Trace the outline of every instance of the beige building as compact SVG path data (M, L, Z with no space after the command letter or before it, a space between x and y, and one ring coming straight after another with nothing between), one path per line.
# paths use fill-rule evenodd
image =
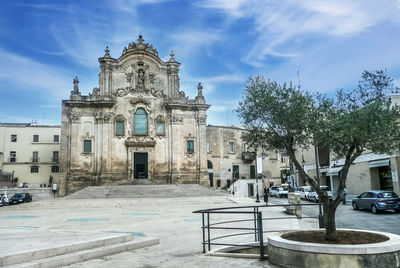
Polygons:
M13 185L12 180L18 178L17 184L26 182L29 187L47 187L52 183L58 183L60 171L59 161L60 149L60 126L44 126L32 124L4 123L0 123L0 157L1 187L9 187Z
M359 194L365 191L372 190L392 190L398 194L400 194L399 174L400 164L400 158L397 153L392 155L382 154L376 154L369 152L365 152L354 161L349 170L346 183L346 187L349 194ZM334 195L335 193L338 186L340 173L344 164L344 159L338 159L333 156L326 150L319 150L320 166L319 164L320 171L321 185L330 185ZM311 147L310 150L297 152L298 159L304 158L304 168L309 175L313 177L316 176L315 158L314 147ZM301 178L298 178L299 185L304 185L305 181Z
M107 47L104 57L99 58L100 67L99 87L94 88L92 93L87 96L80 95L78 78L74 79L74 87L69 100L62 101L61 136L61 174L60 195L65 194L89 185L132 183L197 183L208 185L206 150L206 111L209 107L202 93L202 87L199 82L197 96L193 99L188 98L180 88L179 79L179 65L172 52L167 62L161 60L156 49L145 42L140 35L137 42L129 44L118 58L112 58Z
M219 183L221 188L234 181L241 180L256 179L256 170L261 168L256 166L256 159L253 148L242 140L242 135L246 130L238 127L210 126L207 126L207 141L206 146L209 178L211 186L218 187ZM277 185L281 184L280 172L281 158L279 153L273 152L267 152L259 148L257 152L257 157L262 159L262 174L263 182L267 185Z

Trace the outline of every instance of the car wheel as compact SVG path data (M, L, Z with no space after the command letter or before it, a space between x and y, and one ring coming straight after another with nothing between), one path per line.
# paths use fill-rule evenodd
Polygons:
M359 209L358 205L354 202L353 201L352 206L354 210L359 210Z
M396 209L395 211L396 213L400 213L400 209Z
M374 214L377 214L378 212L377 207L374 205L372 205L371 209Z

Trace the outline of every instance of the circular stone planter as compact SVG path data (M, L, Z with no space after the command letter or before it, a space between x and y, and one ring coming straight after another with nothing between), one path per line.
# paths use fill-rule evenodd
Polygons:
M285 267L353 267L400 267L400 236L395 234L380 232L349 229L341 229L339 230L347 231L368 233L375 235L387 237L387 241L378 243L349 245L327 244L301 242L285 239L281 237L282 233L268 236L268 260L272 263ZM312 231L321 232L325 230L308 230L303 232L308 232ZM290 231L290 233L295 232L300 232L302 231Z

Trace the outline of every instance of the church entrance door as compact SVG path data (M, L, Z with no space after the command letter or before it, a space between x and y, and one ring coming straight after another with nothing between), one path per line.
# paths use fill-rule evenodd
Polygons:
M148 153L136 153L135 151L134 156L134 178L137 179L147 179L148 177Z

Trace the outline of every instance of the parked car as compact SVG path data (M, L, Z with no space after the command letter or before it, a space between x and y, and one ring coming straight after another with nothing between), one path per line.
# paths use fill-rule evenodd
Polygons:
M32 196L28 193L15 193L9 200L9 205L16 204L27 202L31 202L32 200Z
M0 197L0 207L4 206L8 206L9 205L9 201L8 197L4 194L1 194Z
M392 191L380 190L371 190L373 191L368 191L361 194L352 200L352 205L354 210L363 209L368 209L372 210L372 212L376 214L380 211L387 210L395 210L396 212L400 212L400 199L398 195Z
M319 201L319 197L317 193L315 191L311 190L308 194L308 200L313 202L317 202ZM320 186L320 189L327 192L329 199L332 200L332 192L330 191L330 187L328 186Z
M298 191L300 195L300 198L303 199L308 200L309 193L311 190L311 186L300 186Z
M270 189L270 194L271 198L273 196L282 198L283 197L287 197L288 195L288 189L286 187L276 186L272 186Z

